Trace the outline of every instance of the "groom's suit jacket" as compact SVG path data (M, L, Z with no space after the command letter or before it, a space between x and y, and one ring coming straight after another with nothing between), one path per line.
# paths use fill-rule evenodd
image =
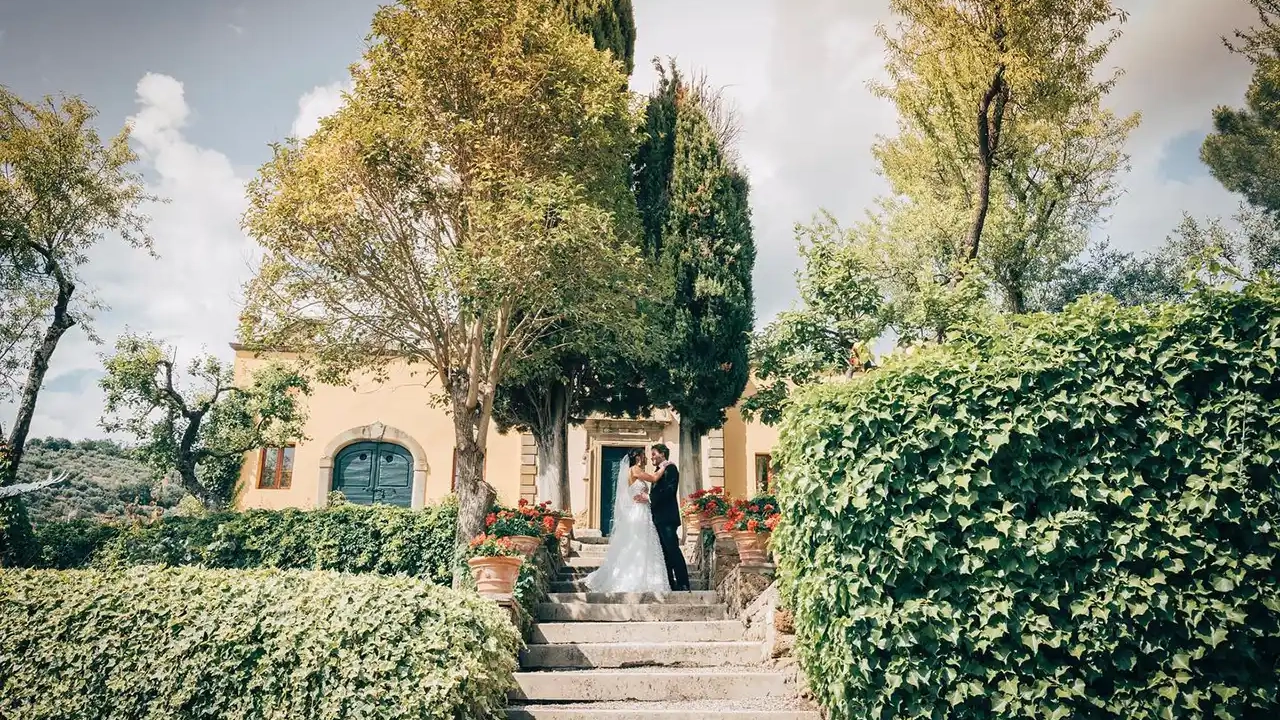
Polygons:
M650 493L651 512L655 526L679 526L681 522L678 496L680 475L677 467L673 464L668 464L652 487Z

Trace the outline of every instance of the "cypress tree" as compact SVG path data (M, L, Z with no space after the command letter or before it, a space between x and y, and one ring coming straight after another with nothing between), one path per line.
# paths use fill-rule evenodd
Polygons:
M611 51L615 57L623 62L626 74L630 76L634 68L634 49L636 30L631 0L560 0L572 24L583 33L592 37L597 49Z
M706 432L724 426L727 408L738 402L749 378L749 337L754 323L752 273L756 253L750 220L748 180L722 146L699 91L691 91L675 69L662 73L647 113L646 136L638 155L637 196L648 249L664 277L671 283L666 299L667 337L671 347L664 362L653 370L651 384L680 416L680 461L683 495L701 487L701 438Z

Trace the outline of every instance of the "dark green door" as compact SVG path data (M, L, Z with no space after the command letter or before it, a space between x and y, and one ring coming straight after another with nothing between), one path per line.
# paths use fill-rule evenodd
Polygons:
M609 536L612 530L614 505L617 482L621 467L627 462L627 454L631 448L621 447L603 447L601 454L601 513L601 531L604 536Z
M406 449L396 444L372 442L361 442L349 446L340 452L334 462L332 490L341 491L350 502L360 504L371 504L378 503L406 507L411 507L413 468L412 457Z

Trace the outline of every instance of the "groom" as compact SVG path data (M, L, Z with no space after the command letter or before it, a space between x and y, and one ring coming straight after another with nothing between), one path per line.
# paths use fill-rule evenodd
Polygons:
M651 450L651 460L657 468L650 494L650 503L653 521L657 531L669 577L670 586L673 591L686 591L690 589L687 567L677 535L681 522L678 500L679 470L669 459L669 448L663 444L655 444Z

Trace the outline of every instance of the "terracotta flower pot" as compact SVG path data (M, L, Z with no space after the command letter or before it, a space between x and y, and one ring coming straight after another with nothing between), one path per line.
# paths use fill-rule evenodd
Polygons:
M498 556L494 557L478 557L469 559L468 563L471 568L477 587L477 591L483 595L509 595L513 594L523 559L516 556Z
M763 533L748 531L732 531L731 534L738 548L740 563L747 565L762 565L768 563L769 557L767 548L769 533Z
M571 517L560 517L557 522L556 531L561 537L569 537L572 533L575 523L575 518Z
M710 519L711 527L717 539L728 539L731 535L730 531L725 531L725 526L728 521L727 516L721 515Z
M540 538L532 536L512 536L508 538L514 547L526 557L532 557L537 551L543 542Z

